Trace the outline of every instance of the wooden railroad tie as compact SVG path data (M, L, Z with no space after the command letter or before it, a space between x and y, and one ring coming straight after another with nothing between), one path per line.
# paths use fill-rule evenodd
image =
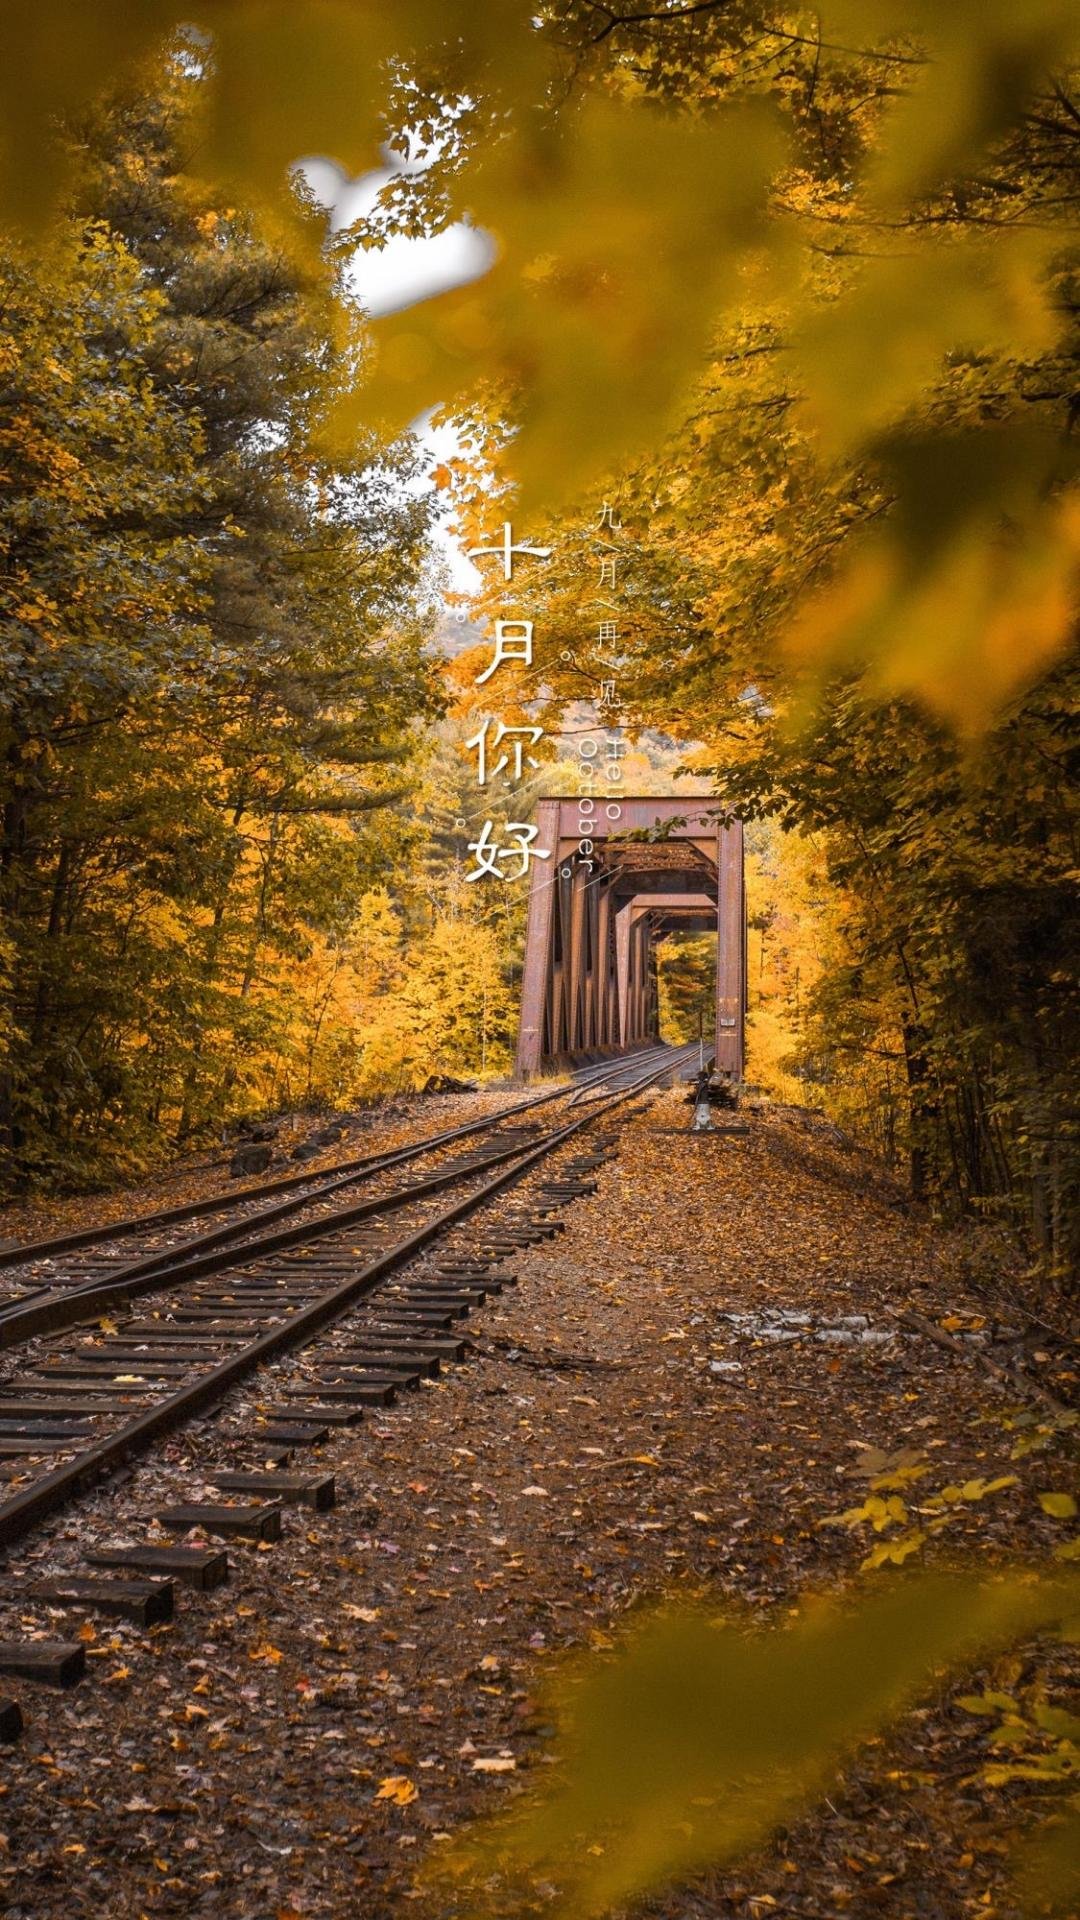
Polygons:
M0 1642L0 1673L26 1679L40 1684L63 1688L73 1686L84 1676L86 1659L85 1650L81 1643L41 1641Z
M162 1525L173 1531L182 1532L197 1527L211 1534L242 1537L264 1542L274 1542L281 1538L282 1507L277 1503L232 1506L202 1503L187 1505L179 1505L161 1510L156 1516Z
M270 1406L262 1409L263 1417L268 1421L280 1420L287 1423L298 1419L302 1421L308 1418L327 1427L351 1427L361 1422L364 1416L362 1407L333 1407L307 1401L296 1406ZM309 1389L296 1390L306 1397Z
M143 1546L134 1548L103 1548L85 1553L86 1564L108 1568L129 1568L167 1577L180 1582L195 1591L208 1592L217 1589L228 1581L230 1569L227 1553L221 1550L190 1546L168 1547Z
M270 1422L256 1426L253 1437L259 1441L290 1448L323 1444L329 1436L325 1424L305 1423L295 1420L290 1424Z
M225 1492L260 1494L266 1493L286 1504L303 1504L322 1512L336 1505L336 1488L334 1475L294 1475L278 1472L263 1473L228 1470L207 1475L211 1484Z
M24 1729L24 1718L20 1707L16 1701L5 1699L0 1701L0 1742L11 1744L20 1737Z
M129 1620L142 1627L157 1625L172 1619L174 1612L175 1583L173 1579L156 1580L140 1579L97 1580L85 1577L59 1578L30 1582L18 1589L19 1597L36 1599L51 1607L88 1611Z

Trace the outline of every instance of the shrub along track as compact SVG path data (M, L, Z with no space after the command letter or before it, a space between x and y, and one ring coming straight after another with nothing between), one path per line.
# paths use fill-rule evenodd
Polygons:
M310 1386L295 1389L249 1432L250 1464L220 1470L221 1503L181 1503L152 1518L176 1535L277 1540L285 1503L326 1506L335 1500L333 1476L286 1472L297 1449L323 1444L334 1427L347 1425L466 1352L456 1324L505 1283L494 1271L510 1254L559 1232L561 1207L592 1188L591 1174L614 1147L615 1135L602 1133L591 1152L573 1146L577 1136L689 1062L696 1049L655 1052L588 1074L584 1088L548 1090L512 1110L336 1175L285 1203L293 1217L283 1226L281 1202L181 1245L25 1299L0 1319L0 1344L17 1349L15 1369L0 1387L0 1456L13 1489L0 1504L0 1548L8 1552L7 1599L15 1605L120 1615L149 1626L172 1617L177 1582L204 1589L227 1577L227 1556L210 1544L119 1547L100 1541L76 1568L44 1581L19 1578L18 1542L100 1479L218 1403L237 1383L286 1350L311 1347ZM86 1666L83 1642L22 1637L0 1643L0 1673L64 1686L80 1678ZM420 1174L399 1176L399 1164L482 1132L492 1136ZM570 1109L549 1128L515 1116L562 1097ZM14 1700L0 1707L0 1732L17 1735L22 1710ZM378 1190L342 1205L330 1200L362 1178ZM152 1294L150 1318L110 1319ZM56 1345L42 1337L59 1327L84 1329ZM349 1315L347 1346L329 1331ZM455 1231L477 1214L462 1246ZM556 1173L541 1171L554 1154Z

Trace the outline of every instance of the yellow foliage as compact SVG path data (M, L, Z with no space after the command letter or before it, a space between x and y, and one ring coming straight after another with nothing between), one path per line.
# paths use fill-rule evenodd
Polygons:
M893 442L879 456L894 497L893 511L882 532L857 545L833 582L812 598L787 631L792 658L820 672L869 665L869 685L885 695L912 689L963 732L981 732L1005 703L1039 676L1073 639L1080 560L1080 493L1054 494L1052 481L1060 456L1052 440L1026 427Z
M823 90L849 62L867 61L875 79L850 115L866 151L822 181L797 163L793 101L770 70L774 100L729 47L671 90L691 110L669 111L605 31L583 55L576 88L566 98L563 27L519 0L402 0L392 9L364 0L147 0L134 12L125 0L73 7L65 0L16 0L6 18L0 109L8 143L2 184L9 211L38 222L56 187L58 158L45 129L189 22L208 35L209 134L199 160L234 183L243 200L284 203L289 170L308 153L329 153L350 174L377 165L388 71L441 75L442 97L476 104L481 132L461 143L447 191L454 209L493 237L498 259L481 281L377 321L371 385L342 395L332 435L350 441L361 420L401 427L431 406L470 407L479 382L507 397L519 432L504 436L524 513L568 499L662 437L706 363L717 325L767 313L779 331L816 440L822 486L838 453L882 474L882 508L899 476L880 434L916 410L926 417L920 475L879 522L877 536L819 593L793 639L796 655L817 670L867 661L879 688L914 690L941 715L974 732L1062 650L1073 627L1079 542L1076 509L1046 465L1031 475L1016 435L1003 462L980 414L971 454L980 510L971 513L957 481L949 408L949 360L1037 357L1051 345L1063 303L1051 278L1067 236L1059 199L1041 217L991 221L965 220L967 183L993 171L986 156L1018 129L1047 73L1067 70L1080 45L1080 16L1068 0L966 0L828 0L819 27ZM911 512L928 488L938 517L937 540L912 544ZM759 21L758 39L784 47L781 25ZM673 507L689 482L674 473L667 494ZM708 427L737 445L739 426ZM927 197L949 193L941 218Z
M396 971L357 1006L356 1036L361 1052L354 1090L366 1096L422 1086L433 1072L502 1073L510 1068L516 1006L507 982L504 958L497 937L490 927L462 916L453 919L439 916L430 928L419 932L399 959Z
M810 841L772 828L754 831L746 858L748 1013L747 1040L747 1078L774 1097L795 1104L807 1104L806 1083L795 1071L806 1038L805 1013L808 999L822 972L830 932L829 915L838 909L822 884L819 859Z
M1034 355L1049 348L1060 331L1061 319L1054 311L1045 275L1061 236L1020 232L996 236L991 245L979 234L901 245L900 251L860 262L845 292L807 320L798 337L793 357L805 392L807 416L827 453L843 453L900 419L909 408L922 402L940 375L946 356L958 347L968 354Z

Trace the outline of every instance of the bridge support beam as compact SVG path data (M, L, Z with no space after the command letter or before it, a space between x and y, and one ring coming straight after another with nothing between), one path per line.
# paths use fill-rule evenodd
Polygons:
M626 796L601 808L592 800L542 800L537 809L538 845L551 850L550 861L535 861L531 873L517 1065L523 1079L571 1054L636 1046L657 1035L657 1004L654 931L681 924L718 931L716 1064L737 1078L742 1076L745 999L745 958L742 826L719 827L704 802Z
M743 832L742 822L736 822L720 834L718 852L716 1027L715 1054L717 1068L741 1080L743 1071L746 998L746 924Z
M561 1031L550 1031L550 1009L558 1005L562 998L560 970L554 951L555 896L559 881L558 868L548 871L556 860L560 801L542 799L537 805L538 846L551 849L551 862L534 862L528 905L517 1056L518 1072L524 1075L539 1072L547 1043L555 1053L563 1051Z

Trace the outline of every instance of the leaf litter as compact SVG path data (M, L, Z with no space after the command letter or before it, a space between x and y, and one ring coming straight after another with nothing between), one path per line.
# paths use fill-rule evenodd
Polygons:
M561 1739L546 1702L547 1676L568 1651L613 1659L628 1617L662 1594L782 1622L812 1592L850 1587L866 1550L857 1530L822 1522L862 1501L874 1476L902 1476L896 1499L997 1480L1016 1406L982 1372L893 1324L888 1342L774 1341L758 1330L797 1312L812 1326L888 1326L890 1310L914 1302L931 1317L977 1320L964 1240L902 1210L865 1161L764 1111L746 1136L701 1143L678 1139L682 1108L670 1095L630 1122L594 1196L568 1209L565 1234L516 1260L519 1283L472 1318L479 1354L293 1464L333 1466L340 1504L316 1520L292 1510L283 1543L262 1551L230 1542L232 1584L213 1596L180 1595L176 1621L150 1632L97 1621L100 1667L72 1694L25 1694L29 1732L4 1758L0 1898L12 1920L195 1915L231 1920L280 1911L327 1920L351 1913L468 1916L470 1900L428 1890L421 1868L468 1824L557 1774ZM650 1899L649 1912L676 1920L723 1916L1013 1915L1008 1853L1037 1820L1039 1782L994 1789L978 1775L986 1722L940 1692L831 1776L823 1798L744 1860ZM29 1543L27 1571L43 1572L97 1539L146 1539L153 1504L205 1488L259 1395L249 1386L222 1417L186 1428L124 1484L99 1489ZM949 1506L950 1533L912 1551L979 1553L990 1567L1037 1545L1052 1554L1065 1525L1037 1496L1065 1490L1065 1474L1038 1451L1016 1463L1017 1485ZM1052 1708L1071 1668L1069 1651L1042 1656ZM605 1362L586 1393L565 1360L588 1355ZM37 1610L26 1621L53 1638L71 1619ZM265 1392L276 1397L297 1360L277 1362ZM863 1582L901 1578L885 1565ZM536 1911L554 1896L537 1880ZM974 1681L993 1694L990 1665Z

